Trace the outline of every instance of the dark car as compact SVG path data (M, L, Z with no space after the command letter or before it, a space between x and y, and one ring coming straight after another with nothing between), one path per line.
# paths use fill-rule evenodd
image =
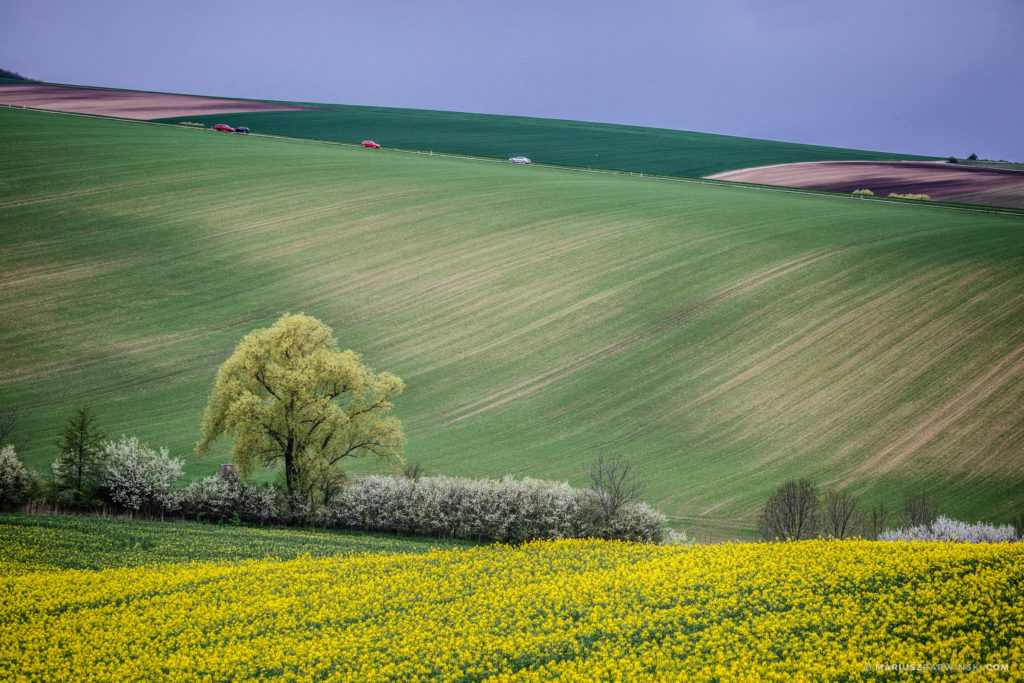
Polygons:
M250 133L250 129L248 127L244 126L240 126L233 129L238 133L246 134Z

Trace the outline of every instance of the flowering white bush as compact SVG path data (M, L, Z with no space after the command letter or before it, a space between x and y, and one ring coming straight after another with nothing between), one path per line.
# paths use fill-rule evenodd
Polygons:
M0 452L0 510L12 509L28 501L35 493L37 486L37 478L35 473L24 466L17 456L13 445L6 445Z
M330 527L516 543L534 539L566 538L595 536L659 543L665 535L666 517L644 504L628 504L612 519L602 525L596 525L586 492L571 487L567 484L530 479L516 480L510 477L496 480L438 476L413 479L375 475L360 478L344 489L336 499L319 511L317 521Z
M644 503L628 503L621 508L616 515L612 517L604 524L604 528L597 528L594 535L601 538L643 542L648 543L660 543L665 539L667 522L667 518L662 514Z
M262 487L250 482L242 482L239 488L237 502L239 515L242 521L246 522L267 523L278 521L278 498L277 491L272 487Z
M235 514L239 521L247 522L266 523L277 519L277 494L273 488L261 488L254 483L243 481L233 476L214 475L194 482L187 487L183 494L183 505L185 514L207 521L222 521L232 519Z
M174 511L181 504L181 493L172 488L182 474L183 460L170 457L166 448L156 451L139 442L137 437L122 436L118 442L107 442L103 444L104 456L100 479L100 487L114 504L129 510L152 513Z
M203 521L219 521L228 517L235 511L235 491L231 481L221 476L214 475L191 483L183 492L183 505L187 515L199 518Z
M899 529L886 530L879 535L879 540L888 541L950 541L964 543L996 543L1020 541L1013 527L1009 525L997 526L980 522L972 524L940 516L930 525L922 525Z

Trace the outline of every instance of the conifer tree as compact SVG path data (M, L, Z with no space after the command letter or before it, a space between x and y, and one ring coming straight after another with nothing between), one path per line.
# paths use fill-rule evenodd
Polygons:
M60 439L57 443L61 453L52 466L55 487L59 499L77 506L90 501L94 497L99 480L101 459L103 452L102 442L106 435L98 427L96 417L89 406L85 405L78 408L68 417Z

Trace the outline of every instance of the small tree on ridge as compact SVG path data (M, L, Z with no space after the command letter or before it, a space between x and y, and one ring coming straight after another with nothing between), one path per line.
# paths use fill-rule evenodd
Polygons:
M825 494L822 533L827 534L837 539L843 539L854 535L861 526L858 510L859 500L856 496L834 490L830 490Z
M787 481L768 499L761 511L757 525L759 533L764 540L798 540L817 536L819 523L819 500L815 486L809 479Z
M589 500L600 525L617 516L621 508L629 503L638 502L644 488L633 467L633 463L622 456L606 456L602 455L587 469L592 483L587 490Z

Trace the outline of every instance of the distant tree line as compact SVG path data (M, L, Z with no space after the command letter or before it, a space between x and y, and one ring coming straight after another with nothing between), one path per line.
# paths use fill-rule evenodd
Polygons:
M15 72L6 69L0 68L0 79L5 79L26 81L27 82L37 83L41 81L38 81L33 79L29 79Z
M816 485L808 479L786 481L769 498L761 508L757 521L757 530L762 539L768 541L800 540L821 537L840 539L859 537L871 540L940 540L964 542L1006 542L1024 540L1024 510L1011 525L995 526L983 523L967 524L940 515L937 503L925 491L917 491L905 497L900 507L892 510L880 505L865 510L861 505L859 497L833 489L821 493ZM891 519L897 525L893 528L887 527Z

